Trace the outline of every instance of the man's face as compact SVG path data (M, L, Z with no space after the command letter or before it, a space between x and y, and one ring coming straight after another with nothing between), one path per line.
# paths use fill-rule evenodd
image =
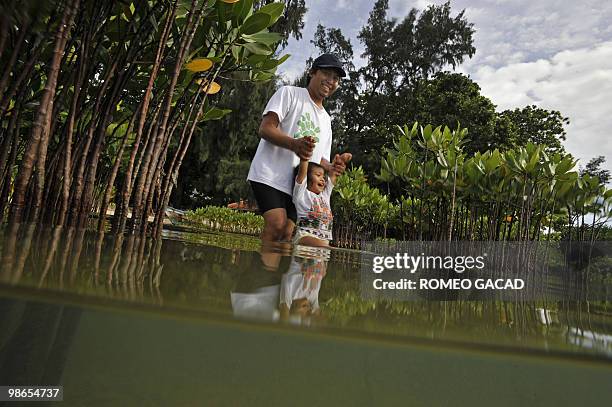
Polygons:
M322 99L329 97L338 89L340 82L340 76L337 70L325 68L318 68L311 77L309 84L309 88L314 92Z
M326 181L325 172L323 168L319 167L310 168L308 184L308 189L312 192L319 194L325 189Z

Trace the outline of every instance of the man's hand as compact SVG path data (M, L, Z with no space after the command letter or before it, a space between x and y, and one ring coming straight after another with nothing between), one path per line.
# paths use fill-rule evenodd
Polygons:
M309 137L305 137L297 139L293 139L292 150L295 154L299 156L301 160L309 160L312 155L315 145L316 144L313 138Z
M352 154L348 153L343 153L342 155L336 154L333 161L333 170L336 174L338 176L342 175L346 169L346 165L352 158Z

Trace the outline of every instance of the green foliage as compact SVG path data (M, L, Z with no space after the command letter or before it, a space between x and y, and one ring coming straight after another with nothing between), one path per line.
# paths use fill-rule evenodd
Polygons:
M359 239L392 238L415 240L463 240L606 240L609 229L605 226L612 216L612 190L607 190L597 177L586 173L580 174L575 170L576 162L570 155L548 154L544 146L531 143L503 151L497 149L468 155L464 150L468 144L467 129L458 128L452 132L448 127L421 126L416 122L411 126L397 126L398 135L380 162L380 171L376 176L379 183L387 187L387 194L369 185L365 171L360 167L349 170L337 180L333 201L335 243L341 246L358 247Z
M178 178L177 190L172 199L172 205L176 207L191 208L208 204L225 204L245 198L249 198L251 194L250 186L246 181L250 161L256 150L259 140L258 131L262 111L265 105L276 89L275 72L278 66L287 60L289 55L280 56L270 51L277 43L280 50L284 47L289 36L300 38L303 25L302 19L306 9L303 0L282 0L283 8L269 0L260 1L244 0L233 5L231 17L233 27L245 21L253 11L270 15L272 24L265 30L252 34L241 34L239 43L244 45L233 48L232 58L240 61L245 69L255 69L260 71L253 74L237 72L232 75L232 80L224 81L222 91L215 97L217 104L225 109L231 110L232 113L205 123L206 127L194 140L185 158L185 163Z
M591 176L596 177L599 179L600 184L605 185L612 179L611 175L609 170L603 169L600 167L605 163L606 159L604 156L593 157L586 165L585 168L581 171L581 175L587 174Z
M346 170L346 173L337 179L332 200L335 229L334 233L336 244L342 245L351 244L348 240L356 236L364 237L370 234L374 229L382 235L386 235L386 231L391 223L397 224L398 208L389 201L389 197L376 188L372 188L368 184L362 167Z
M458 73L439 72L430 80L419 81L413 91L412 96L407 98L413 102L410 113L398 108L398 116L394 122L399 122L406 117L414 117L414 120L423 123L430 123L436 126L444 126L455 127L459 125L470 130L469 141L466 146L466 152L486 151L492 146L499 147L499 140L494 140L495 107L491 101L480 93L480 86L466 76Z
M531 144L501 152L496 149L468 156L463 150L467 131L459 129L452 132L447 128L415 125L410 128L406 126L400 127L400 135L381 163L379 180L401 189L395 193L408 196L411 217L405 226L418 238L441 239L448 233L458 239L504 239L521 240L538 239L544 226L550 226L549 220L555 215L566 215L570 227L575 226L584 229L584 215L588 213L595 215L592 227L599 227L612 217L612 192L600 184L598 178L586 174L580 175L574 169L576 162L568 155L546 153L545 146ZM584 230L577 238L584 239Z
M123 222L131 206L135 229L145 228L143 220L155 211L158 227L173 188L188 195L195 191L177 177L192 140L209 136L214 123L225 122L232 109L222 104L233 97L223 98L222 94L235 92L235 82L264 83L275 79L277 67L289 57L276 53L289 35L298 36L306 6L302 0L268 1L239 0L235 2L213 1L76 2L55 0L38 7L29 1L21 7L2 9L9 17L2 17L1 37L7 39L0 61L2 78L0 139L7 140L8 125L13 119L17 128L10 131L11 143L0 146L0 156L8 155L14 134L15 144L26 148L26 154L17 155L6 169L2 158L0 172L6 176L17 166L28 182L33 179L28 173L33 168L44 176L38 177L37 191L12 177L0 177L1 202L0 213L9 202L19 207L19 218L25 202L33 202L36 209L43 195L51 202L43 216L52 223L62 204L69 214L61 217L62 222L84 222L92 207L105 210L113 191ZM66 166L73 176L66 188L70 196L63 202L64 156L73 159ZM43 136L31 143L25 137L44 128ZM25 215L38 217L40 210L30 210L29 203ZM134 133L128 135L124 128L130 122ZM251 94L245 93L237 97L248 101ZM39 141L43 151L33 154ZM11 192L19 198L11 202ZM206 157L219 157L207 151ZM233 151L244 149L244 143Z
M569 124L569 119L562 116L560 112L556 111L551 111L532 105L521 109L507 110L498 115L501 120L508 119L510 124L506 138L507 140L505 144L509 146L515 145L524 146L528 143L541 144L545 146L547 153L563 153L564 149L560 142L566 139L566 133L563 127Z
M368 59L368 64L359 71L371 88L370 93L379 92L392 94L399 88L423 78L427 78L447 65L456 66L462 62L465 56L471 57L476 51L472 43L473 25L467 22L462 11L455 17L451 16L450 2L440 5L430 5L420 13L414 8L399 24L387 18L388 0L377 0L368 20L368 24L362 28L358 37L366 48L363 56Z
M206 229L226 232L239 233L251 235L260 235L263 229L263 217L250 212L242 212L228 208L212 206L208 206L185 213L187 220L196 226Z
M206 122L206 133L195 138L192 146L185 157L185 164L181 171L176 193L172 201L173 207L192 208L209 204L225 204L251 196L251 189L246 180L250 163L259 142L258 130L262 110L276 88L276 84L272 82L254 84L246 81L239 81L227 85L219 98L219 104L232 110L232 113L218 120Z
M322 52L335 52L346 62L346 69L349 77L342 81L341 88L327 106L332 113L334 138L339 148L361 153L355 155L355 164L363 166L367 174L373 174L378 165L379 155L391 140L380 136L391 133L391 124L414 119L418 104L414 101L413 92L417 83L428 78L448 65L455 66L475 52L472 36L474 31L461 12L451 17L450 4L432 5L421 12L413 8L400 23L387 17L388 0L377 0L371 12L367 24L362 28L358 37L366 50L362 55L367 61L365 66L357 70L352 65L353 51L351 43L345 39L340 30L318 27L313 44Z

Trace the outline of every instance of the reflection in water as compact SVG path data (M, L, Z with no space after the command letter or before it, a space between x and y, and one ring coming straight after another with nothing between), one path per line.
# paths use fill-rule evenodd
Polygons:
M77 291L86 288L106 297L134 300L148 297L161 304L162 296L159 287L163 267L160 262L162 241L144 238L136 235L118 235L108 236L103 233L94 234L84 229L62 228L44 229L36 231L34 226L29 225L20 227L11 227L3 238L0 275L0 282L6 284L32 286L42 289Z
M578 328L570 328L568 331L568 341L573 344L583 347L589 348L600 351L609 355L612 355L612 335L606 334L602 334Z
M36 229L28 224L21 227L8 227L0 237L0 289L7 295L17 295L13 287L27 288L30 294L43 295L52 291L62 291L71 295L72 301L87 301L93 298L115 304L119 299L124 307L131 306L127 302L151 305L173 311L187 310L206 316L246 319L263 322L288 322L285 326L296 324L323 326L351 336L351 332L397 338L431 338L459 342L471 342L548 350L552 349L582 353L586 352L612 357L609 338L612 333L612 317L608 303L563 300L534 302L470 301L420 301L366 300L362 298L360 284L361 252L340 249L325 249L326 253L298 250L288 245L260 246L258 239L228 234L169 235L164 239L153 239L132 235L110 235L73 229ZM61 317L55 316L53 327L61 325ZM3 338L3 348L13 340ZM18 324L9 331L16 333Z
M321 314L318 297L322 279L325 275L330 255L330 249L310 248L299 245L294 249L287 245L275 243L271 243L261 247L260 256L261 267L241 272L237 286L230 294L233 316L241 318L249 318L272 321L285 321L299 325L310 325L311 319Z
M328 261L330 257L330 250L326 248L314 248L298 245L293 252L289 269L283 276L281 282L279 305L281 320L286 320L294 324L310 325L311 319L321 315L321 310L319 304L319 293L322 281L326 273Z

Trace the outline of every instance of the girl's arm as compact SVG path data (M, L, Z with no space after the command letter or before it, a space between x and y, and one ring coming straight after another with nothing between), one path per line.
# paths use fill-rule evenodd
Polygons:
M304 158L300 155L300 163L297 176L295 181L299 184L303 183L307 176L308 168L308 162L309 162L308 158ZM313 141L310 137L305 137L302 139L306 139L307 144L308 143L314 143L314 139Z
M308 166L308 160L301 159L296 179L296 183L301 184L303 183L307 176Z

